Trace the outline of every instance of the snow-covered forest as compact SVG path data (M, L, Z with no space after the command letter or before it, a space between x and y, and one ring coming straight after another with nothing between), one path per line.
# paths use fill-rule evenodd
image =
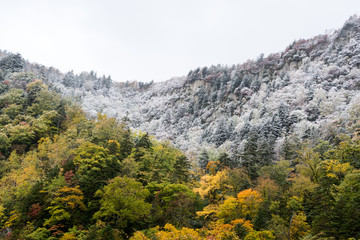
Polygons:
M338 30L329 35L320 35L310 39L293 41L284 51L266 56L261 55L255 60L249 60L245 63L231 66L222 66L218 65L198 68L190 71L186 76L173 78L167 81L155 83L129 82L115 82L108 76L98 76L95 72L76 74L69 72L64 74L55 69L27 62L25 72L33 72L59 92L80 102L85 111L93 118L99 112L109 116L128 119L131 127L153 134L160 139L168 139L182 149L191 152L198 152L204 149L218 149L218 152L229 152L235 156L240 156L248 142L249 135L255 135L258 148L267 149L272 159L280 159L287 144L295 144L308 140L320 138L331 141L336 141L335 136L341 133L351 133L359 126L360 104L360 29L360 18L352 17ZM14 75L14 79L21 80L21 76ZM7 52L1 52L3 57L8 56Z

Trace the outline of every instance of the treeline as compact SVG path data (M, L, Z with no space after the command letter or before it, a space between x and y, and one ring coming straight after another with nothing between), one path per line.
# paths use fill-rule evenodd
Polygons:
M300 144L285 144L281 161L275 162L269 159L273 150L254 134L250 134L243 152L235 160L224 153L214 156L205 151L190 161L186 155L167 142L155 140L146 133L131 131L127 125L127 119L119 120L99 114L96 119L89 119L77 105L53 92L33 74L21 72L10 63L0 61L1 77L0 88L0 239L54 239L104 239L247 239L339 239L360 238L360 141L358 136L339 136L331 143L319 140Z

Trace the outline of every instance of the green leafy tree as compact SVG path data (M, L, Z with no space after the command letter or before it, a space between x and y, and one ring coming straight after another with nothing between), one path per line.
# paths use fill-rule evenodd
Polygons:
M88 198L92 196L95 191L105 184L107 180L113 178L116 174L120 172L120 168L119 161L113 156L109 154L107 149L101 147L89 142L85 142L74 151L75 156L73 162L75 166L76 170L76 175L79 180L80 185L85 194Z
M142 184L128 177L116 177L109 182L103 189L96 192L96 196L100 198L100 210L94 214L94 218L110 223L114 226L121 230L128 231L133 227L144 222L144 218L146 218L150 212L151 204L145 202L145 200L149 195L149 191L142 186Z
M297 158L297 162L299 162L298 167L302 175L309 177L314 183L318 183L321 176L321 161L320 154L315 152L312 149L306 148L299 152L300 156Z
M38 117L42 115L44 111L49 111L57 109L60 104L60 96L56 94L51 92L48 90L48 86L44 84L40 80L36 80L36 81L29 83L26 90L27 94L27 111L33 116Z
M133 152L129 157L133 157L139 164L139 173L137 177L141 182L145 185L150 182L156 181L161 182L176 180L186 177L186 172L184 158L181 158L184 156L180 151L175 148L168 142L160 142L154 141L150 144L154 146L148 149L141 147L138 149L135 148ZM177 172L177 176L173 175ZM141 157L139 154L141 150Z
M328 158L336 159L343 163L349 162L354 168L360 169L360 160L359 162L360 156L360 139L352 141L353 140L348 139L343 141L342 141L337 147L328 151L325 155Z
M300 239L309 233L310 229L310 225L307 222L307 218L303 211L302 212L303 207L302 200L297 197L291 197L286 200L286 205L281 210L280 206L280 202L274 201L271 207L274 213L272 216L270 227L275 233L278 239L282 239L293 240Z
M358 211L360 208L360 203L359 199L360 195L360 170L355 170L355 171L345 176L345 178L333 194L335 199L335 206L333 214L333 219L332 221L334 225L333 227L336 228L337 236L341 239L353 238L358 239L360 238L360 227L358 223L360 222L360 212Z
M101 146L106 146L109 140L114 140L120 143L121 143L122 140L126 130L125 129L124 125L115 118L109 118L105 115L99 114L98 113L96 122L95 122L93 130L92 129L93 140L92 142Z
M246 170L243 168L236 168L232 169L229 169L225 171L228 173L228 183L231 187L231 194L232 196L236 196L240 191L245 190L251 187L252 185L252 183L248 175Z
M159 225L163 225L167 223L170 223L177 227L184 226L189 226L189 221L195 217L195 206L194 206L196 198L195 194L185 185L181 184L166 184L165 186L156 192L154 198L153 203L153 207L158 210L156 213L157 222Z
M284 188L286 188L289 184L288 177L292 170L290 166L290 162L289 161L281 160L283 161L279 161L274 164L267 166L262 167L259 171L258 174L261 176L269 176L271 180L275 181L276 184Z
M1 132L0 133L0 154L3 156L8 154L9 152L10 145L10 141L6 134Z
M121 165L121 174L128 177L133 178L137 177L139 174L139 163L131 156L129 156L122 161L120 165Z
M54 110L50 110L52 111L47 111L42 114L39 118L33 120L32 122L32 126L34 130L36 137L36 139L40 139L44 137L51 136L52 136L56 133L58 129L57 127L57 123L59 116L59 114Z
M0 98L0 106L3 108L5 108L11 104L14 104L22 106L25 105L26 98L25 97L25 92L23 91L25 90L12 88L7 92L6 93L1 95Z
M26 236L26 239L31 240L41 240L48 239L50 236L50 231L48 229L41 227L39 228L38 228L34 231Z
M4 114L5 114L11 118L12 119L16 119L14 118L23 112L23 107L22 105L14 104L16 103L12 104L11 104L7 106L7 107L2 110Z
M8 127L7 131L9 135L9 139L12 145L16 145L28 147L34 143L35 135L35 133L32 127L28 123L24 122L14 126L10 126Z

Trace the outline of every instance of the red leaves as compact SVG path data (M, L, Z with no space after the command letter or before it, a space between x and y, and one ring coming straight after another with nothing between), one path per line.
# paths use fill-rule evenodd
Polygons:
M64 176L65 180L66 181L68 185L72 185L74 182L73 183L73 178L75 175L72 170L65 172Z
M29 212L28 213L28 217L31 219L37 218L40 214L42 209L39 203L35 203L37 204L33 204L30 208Z
M48 230L52 231L52 236L56 236L60 235L64 233L65 232L59 229L64 228L64 225L62 224L58 224L56 225L51 226Z

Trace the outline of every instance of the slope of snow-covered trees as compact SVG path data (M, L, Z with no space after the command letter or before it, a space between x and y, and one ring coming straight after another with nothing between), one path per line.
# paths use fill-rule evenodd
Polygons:
M174 78L164 82L154 83L129 82L123 83L113 82L110 77L98 77L94 72L77 75L71 72L63 74L55 69L27 63L24 70L34 72L63 94L71 97L80 102L83 108L93 117L99 112L121 119L125 117L130 119L132 127L148 132L160 138L168 139L184 150L198 150L203 147L211 146L228 151L235 155L243 153L250 135L254 135L259 147L269 149L271 158L280 158L283 153L284 146L290 141L297 142L320 137L331 141L340 133L352 133L359 125L360 103L360 19L352 16L342 28L330 35L320 35L311 39L295 41L282 52L260 57L254 61L248 61L240 65L203 67L190 71L187 76Z

